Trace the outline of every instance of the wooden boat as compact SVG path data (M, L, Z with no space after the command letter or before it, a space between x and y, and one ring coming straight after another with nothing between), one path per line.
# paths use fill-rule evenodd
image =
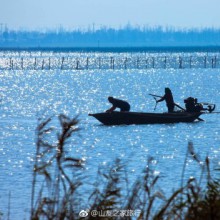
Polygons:
M203 120L198 117L203 113L201 112L189 113L185 112L165 113L157 113L127 112L121 112L115 111L111 113L101 113L89 114L89 116L92 116L105 125L121 125L126 124L124 125L137 124L148 124L165 123L169 123L188 122L192 122L196 120L196 119L201 120Z

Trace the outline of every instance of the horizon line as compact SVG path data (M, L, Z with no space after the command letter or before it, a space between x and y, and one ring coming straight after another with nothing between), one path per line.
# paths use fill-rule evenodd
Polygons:
M114 46L92 47L84 46L86 47L80 46L82 47L65 47L63 46L59 47L53 46L41 47L37 46L25 47L0 47L0 51L45 51L45 52L49 51L60 52L193 52L220 52L220 45L215 45L217 46L211 45L197 46L193 46L187 45L189 46Z

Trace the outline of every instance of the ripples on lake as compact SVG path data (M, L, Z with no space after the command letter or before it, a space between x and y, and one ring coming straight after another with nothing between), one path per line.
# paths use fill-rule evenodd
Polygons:
M196 150L203 160L208 154L214 167L219 164L220 131L219 118L217 114L201 116L206 122L184 123L164 125L103 126L93 118L88 116L88 113L102 112L111 107L106 98L111 95L129 101L132 111L143 111L152 112L155 105L154 99L147 94L151 93L162 95L165 87L171 87L176 102L183 106L183 99L190 96L197 97L199 101L217 103L217 111L220 104L220 69L214 69L156 69L149 70L130 70L62 71L58 70L54 71L29 70L23 71L1 71L0 76L1 80L0 84L1 98L0 109L1 113L0 122L0 201L0 211L7 213L9 191L11 194L11 211L13 216L29 216L31 184L32 177L31 172L33 166L32 161L35 151L35 130L37 123L37 118L43 114L49 116L63 113L71 117L79 115L81 129L79 135L75 135L69 149L71 155L83 158L86 163L86 174L93 183L98 166L109 166L117 157L126 162L130 178L135 179L147 164L148 157L154 157L153 164L156 173L161 175L162 189L178 187L186 152L188 141L193 141ZM189 160L186 172L186 177L197 175L198 166L193 160ZM155 112L166 111L165 103L159 103Z

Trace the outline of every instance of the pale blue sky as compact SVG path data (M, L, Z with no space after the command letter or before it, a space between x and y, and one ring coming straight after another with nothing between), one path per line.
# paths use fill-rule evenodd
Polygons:
M60 25L66 28L86 28L94 23L96 28L100 25L115 27L123 26L129 23L132 25L147 25L151 26L158 25L186 28L197 27L215 27L220 28L220 0L0 0L0 23L7 24L9 28L29 28L33 29L40 28L58 28Z

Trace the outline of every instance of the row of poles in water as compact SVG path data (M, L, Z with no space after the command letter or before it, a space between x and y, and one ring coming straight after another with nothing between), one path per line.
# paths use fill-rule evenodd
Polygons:
M128 58L120 59L120 63L118 64L119 59L117 57L103 58L100 57L96 58L90 58L88 57L84 59L80 59L75 58L71 67L65 67L65 62L69 62L69 59L64 57L59 58L59 65L54 68L52 68L53 65L50 57L46 59L42 58L39 58L39 63L37 58L35 57L32 65L32 69L62 69L60 70L69 69L77 69L75 70L84 69L88 69L92 68L101 69L104 67L108 69L113 69L117 68L117 65L124 69L131 67L139 69L140 68L157 68L156 60L160 59L160 68L166 68L171 66L171 63L168 67L169 59L174 59L174 57L166 57L166 55L163 59L160 57L151 57L143 59L137 57L133 58ZM184 68L193 68L193 56L187 57L182 57L180 56L175 59L176 65L175 67L180 69ZM13 58L9 58L9 66L0 67L0 69L25 69L24 63L24 59L25 58L21 57L19 62L17 58L14 60ZM203 65L199 67L208 68L217 68L218 59L217 56L212 57L208 56L204 56L202 60L199 63L203 62ZM28 58L29 64L30 65L30 58ZM188 63L188 67L185 64ZM20 68L17 66L20 65ZM30 69L30 66L27 68ZM173 62L175 61L170 61Z

